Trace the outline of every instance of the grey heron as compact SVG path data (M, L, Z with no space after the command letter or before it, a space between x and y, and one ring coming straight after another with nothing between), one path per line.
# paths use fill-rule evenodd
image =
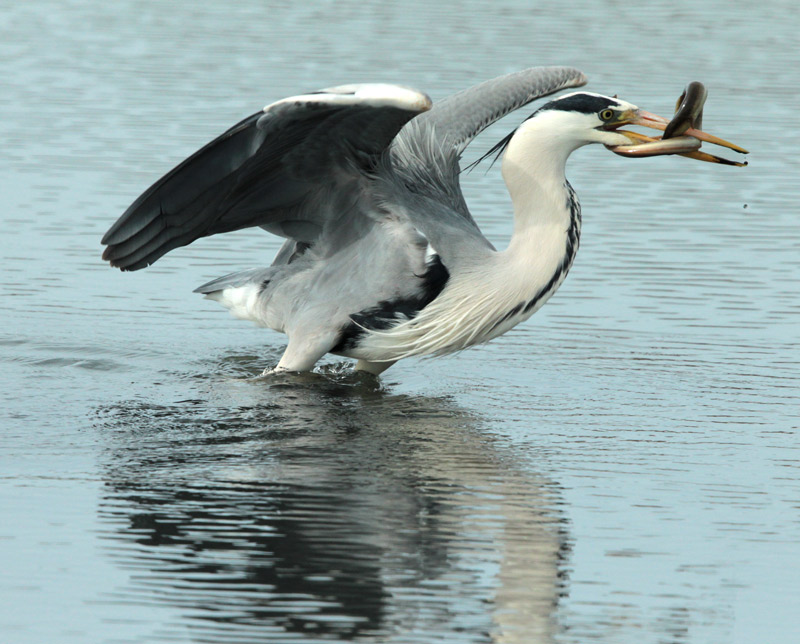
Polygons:
M675 139L656 140L619 129L628 124L664 130L670 122L620 99L582 91L559 96L544 104L493 149L502 156L502 174L513 203L513 233L508 247L498 251L480 231L465 202L459 182L461 154L474 137L494 121L540 97L585 84L582 72L565 66L530 69L490 80L433 104L426 94L396 85L369 84L340 86L279 100L241 121L176 167L143 193L105 234L103 258L124 271L145 268L171 250L208 235L256 226L286 239L270 266L228 274L195 289L227 307L234 315L288 335L287 347L274 371L307 371L328 352L356 359L356 369L378 374L400 359L412 356L448 354L499 336L535 313L564 281L577 252L582 222L579 202L564 173L568 156L583 145L597 143L628 156L675 153L705 158L696 150L702 140L744 150L700 131L697 110L688 109Z

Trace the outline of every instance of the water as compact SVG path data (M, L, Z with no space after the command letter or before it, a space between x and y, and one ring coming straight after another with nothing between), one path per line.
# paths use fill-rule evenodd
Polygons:
M489 642L618 643L795 642L800 564L798 416L800 279L795 113L797 35L794 4L775 1L752 8L721 3L652 3L644 9L613 1L532 7L520 2L274 4L74 3L37 1L5 4L0 14L1 252L4 281L0 338L0 568L0 639L4 642ZM337 359L324 360L320 373L262 382L250 379L280 356L283 338L237 321L190 290L225 272L268 262L278 245L269 235L246 231L199 241L137 274L120 274L99 262L99 237L134 197L174 164L256 107L292 93L345 82L392 81L422 88L437 98L489 77L533 64L574 64L590 74L592 88L667 115L684 84L697 78L710 88L705 128L751 149L748 169L723 168L675 158L628 161L592 147L576 154L568 170L584 206L583 246L565 286L532 320L492 344L439 360L405 361L388 370L380 385L351 375ZM487 234L501 246L510 234L507 198L496 168L466 176L468 201ZM468 153L472 160L523 118L521 113L492 128Z

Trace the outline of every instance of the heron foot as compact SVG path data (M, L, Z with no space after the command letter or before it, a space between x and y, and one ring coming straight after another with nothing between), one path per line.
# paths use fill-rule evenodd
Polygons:
M380 375L383 372L393 365L397 361L389 361L375 362L359 359L354 368L354 371L358 372L359 371L369 373L376 376Z

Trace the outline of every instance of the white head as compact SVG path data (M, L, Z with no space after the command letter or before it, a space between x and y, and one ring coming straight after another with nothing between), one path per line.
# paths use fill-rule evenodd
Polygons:
M697 152L701 141L709 142L744 153L748 150L699 129L706 92L698 82L689 86L679 100L679 108L672 120L641 110L636 106L621 99L583 91L575 92L555 98L536 111L514 131L499 142L475 164L490 156L503 155L505 164L532 163L556 172L564 165L568 156L577 148L592 143L601 143L617 154L628 157L644 157L668 154L681 154L704 161L741 166L747 163L731 161L713 155ZM635 125L665 131L665 137L652 138L644 135L619 129L625 125ZM693 85L698 85L703 90L699 95L690 93ZM542 166L544 158L550 161Z
M509 141L517 139L524 145L527 140L534 139L538 147L547 147L549 153L558 156L558 150L565 159L571 152L580 147L592 143L599 143L609 146L629 145L632 141L622 133L615 132L617 128L635 121L639 118L639 107L620 99L582 91L561 96L545 104L520 125Z
M497 144L488 154L503 154L502 170L505 181L513 199L518 200L523 194L528 193L538 184L553 184L553 199L560 200L566 162L570 154L578 148L591 143L600 143L610 146L628 145L632 142L625 134L615 131L618 127L637 121L639 117L639 109L634 105L622 100L587 92L575 92L551 100L535 112L514 131Z
M624 100L584 91L576 92L561 96L549 102L536 111L526 123L549 130L555 135L574 142L575 148L591 143L600 143L611 146L631 144L629 138L614 131L618 128L637 120L639 113L639 107Z
M581 90L552 99L536 111L513 132L498 143L484 157L503 154L502 171L508 188L515 200L525 193L532 195L536 185L550 185L550 195L557 200L564 182L565 165L570 154L578 148L591 143L600 143L615 153L629 157L643 157L664 154L682 154L706 161L738 165L745 165L703 153L696 153L702 140L743 152L747 150L696 129L702 110L702 100L689 101L689 108L683 116L680 110L672 121L642 110L627 101ZM661 130L674 125L687 135L664 139L655 139L619 128L626 125L641 126Z

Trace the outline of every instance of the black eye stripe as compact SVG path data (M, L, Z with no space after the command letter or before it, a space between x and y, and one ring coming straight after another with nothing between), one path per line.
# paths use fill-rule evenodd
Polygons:
M604 110L611 109L613 118L614 108L624 108L628 104L624 105L614 98L580 92L552 100L528 116L526 120L532 119L537 115L548 110L569 111L579 112L596 116ZM515 129L500 141L481 157L464 169L470 169L487 158L494 156L495 161L500 158L516 131Z
M599 96L583 93L578 93L561 98L554 99L543 106L539 111L551 110L574 111L589 114L598 114L605 109L619 107L619 103L615 100L609 97Z

